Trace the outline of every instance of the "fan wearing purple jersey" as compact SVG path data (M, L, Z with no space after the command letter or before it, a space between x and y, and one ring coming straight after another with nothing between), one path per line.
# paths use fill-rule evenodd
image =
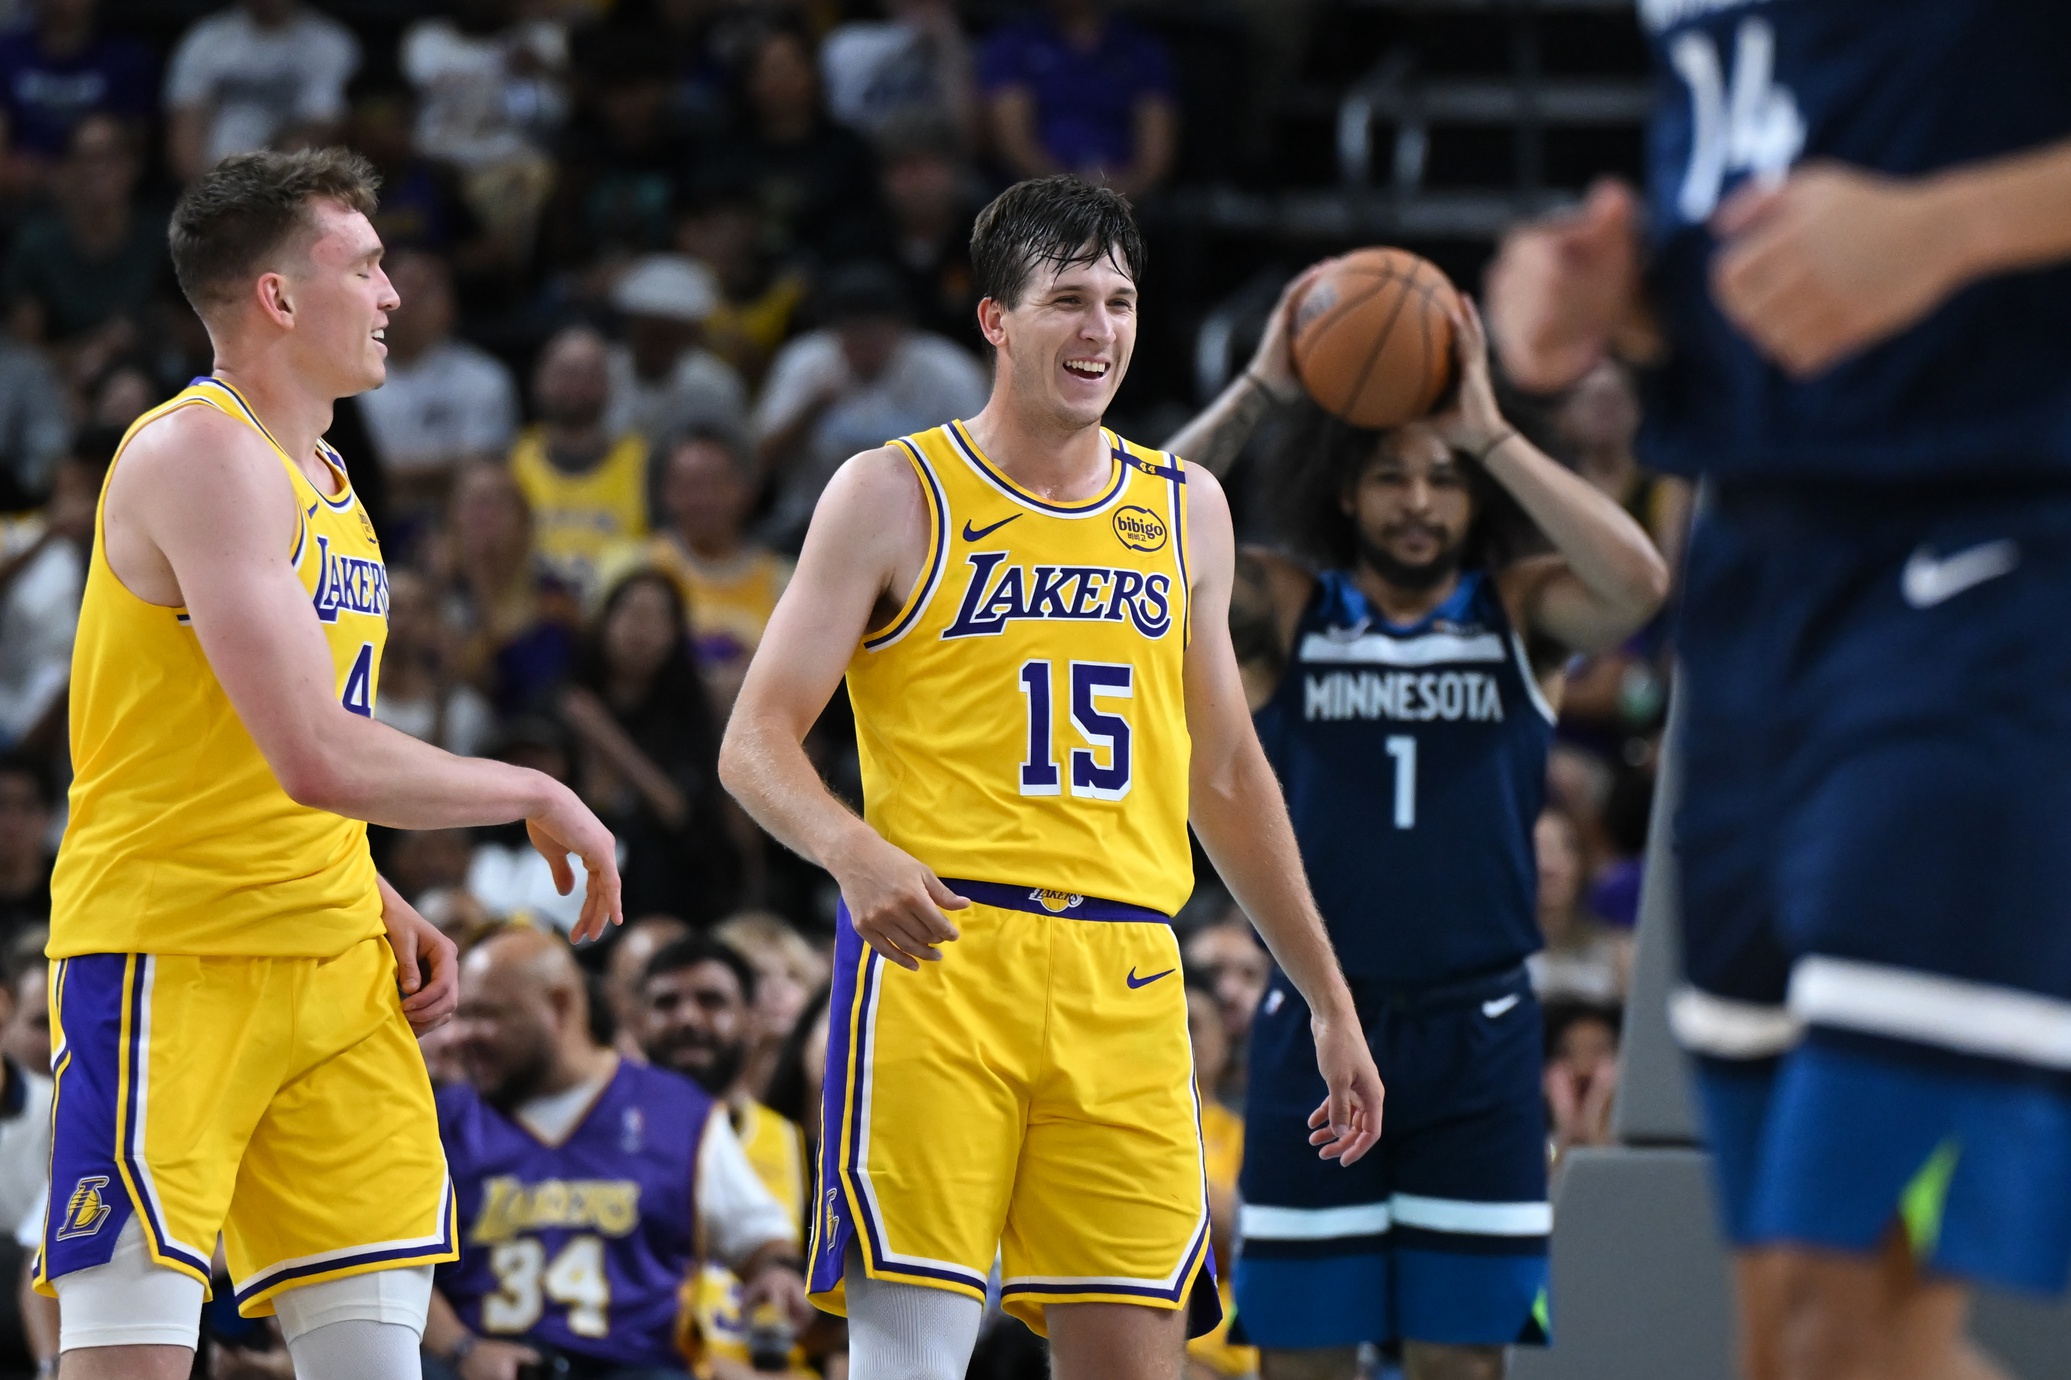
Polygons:
M676 1341L681 1292L703 1258L724 1262L745 1281L744 1300L781 1306L801 1328L812 1319L797 1261L797 1225L756 1178L719 1103L678 1074L625 1061L591 1034L586 986L567 946L557 936L517 928L494 936L468 955L461 972L462 1043L471 1083L439 1092L440 1124L462 1230L461 1257L437 1273L425 1348L462 1380L516 1380L521 1367L557 1358L575 1380L681 1380L688 1372Z

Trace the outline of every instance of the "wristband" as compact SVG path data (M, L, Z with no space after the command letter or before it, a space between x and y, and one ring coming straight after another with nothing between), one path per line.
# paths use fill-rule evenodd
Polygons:
M1479 452L1473 455L1477 463L1485 463L1486 459L1498 448L1510 440L1518 438L1521 434L1514 428L1510 428L1499 435Z
M1263 378L1247 366L1243 371L1243 375L1255 389L1262 393L1275 405L1285 405L1295 399L1284 398L1275 391ZM1296 397L1300 396L1298 387Z
M449 1349L444 1358L447 1363L457 1370L482 1340L480 1336L471 1332L464 1332L461 1338Z

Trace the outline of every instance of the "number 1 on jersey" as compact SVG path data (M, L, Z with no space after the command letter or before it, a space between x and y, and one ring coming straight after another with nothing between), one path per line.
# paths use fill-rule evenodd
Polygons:
M1405 735L1394 735L1385 739L1384 746L1389 756L1394 759L1395 771L1393 802L1393 824L1398 830L1412 829L1415 825L1417 756L1415 738Z
M1102 698L1133 698L1133 665L1077 661L1070 663L1069 702L1072 722L1089 746L1070 750L1071 794L1076 797L1109 800L1124 799L1131 787L1131 729L1125 717L1098 708ZM1019 668L1019 687L1027 700L1027 754L1020 768L1020 793L1025 796L1053 796L1061 794L1061 774L1053 746L1053 667L1048 659L1032 659Z

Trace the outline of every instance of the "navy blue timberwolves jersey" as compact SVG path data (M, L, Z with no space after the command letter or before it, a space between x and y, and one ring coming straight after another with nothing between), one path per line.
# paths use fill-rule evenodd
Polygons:
M695 1183L699 1152L715 1103L690 1081L672 1073L624 1061L565 1141L549 1146L463 1085L439 1090L440 1126L461 1227L461 1257L437 1268L436 1283L472 1331L491 1337L527 1337L576 1355L624 1366L682 1366L674 1343L680 1288L696 1259Z
M1542 805L1554 721L1490 580L1468 571L1445 603L1412 627L1391 627L1370 605L1346 571L1321 575L1297 630L1289 666L1272 700L1257 714L1260 734L1282 782L1306 869L1341 963L1350 977L1408 984L1439 982L1511 966L1539 947L1533 829Z
M1641 448L1648 463L1677 472L1733 478L1919 480L1958 475L2071 475L2071 266L1995 277L1960 292L1915 326L1804 382L1792 381L1721 317L1706 279L1715 243L1705 224L1723 198L1749 177L1780 180L1786 169L1815 157L1905 177L2041 146L2071 135L2071 4L2054 0L1641 0L1640 11L1655 52L1656 90L1649 151L1652 298L1670 339L1670 358L1652 382Z

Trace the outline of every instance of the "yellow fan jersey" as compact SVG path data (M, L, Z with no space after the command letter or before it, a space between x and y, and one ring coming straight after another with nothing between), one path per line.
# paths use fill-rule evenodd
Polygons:
M597 562L616 542L643 537L648 530L647 503L648 444L642 436L630 433L617 439L596 467L582 474L570 474L556 467L547 456L543 427L527 428L513 447L509 459L511 473L533 512L535 550L557 574L580 592L590 593Z
M860 644L846 672L856 720L868 823L943 876L1056 890L1060 909L1076 896L1093 896L1175 913L1193 889L1187 822L1190 751L1183 682L1188 606L1184 475L1178 461L1107 433L1111 476L1091 500L1057 504L1024 490L983 455L962 423L952 424L897 441L917 470L932 529L927 563L905 607L889 625Z
M106 561L105 485L74 647L70 708L73 778L69 822L52 877L51 957L102 953L331 958L384 930L365 823L295 803L284 791L221 687L182 609L149 604L126 589ZM229 385L207 377L136 420L122 445L154 420L184 406L208 406L250 425L272 444L289 476L300 512L290 556L332 653L335 693L352 712L372 715L387 625L388 581L376 537L335 453L324 449L339 492L320 493Z
M733 1361L745 1370L751 1358L748 1336L750 1320L741 1314L742 1281L721 1263L705 1260L698 1274L684 1285L684 1327L694 1326L702 1344L701 1351L685 1348L697 1363L694 1368L701 1377L713 1374L712 1359ZM760 1103L750 1101L735 1114L735 1130L752 1170L803 1232L806 1179L805 1143L800 1126ZM813 1375L803 1351L795 1351L789 1373L802 1379Z

